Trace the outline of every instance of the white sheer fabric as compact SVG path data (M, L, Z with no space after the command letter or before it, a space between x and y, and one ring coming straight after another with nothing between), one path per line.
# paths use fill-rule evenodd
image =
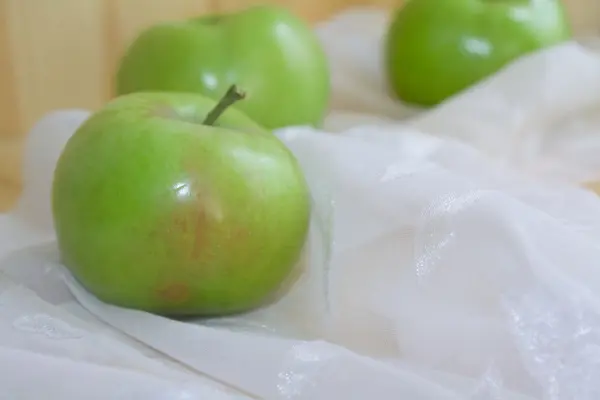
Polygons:
M499 74L427 113L401 106L387 96L380 68L379 44L387 16L375 10L357 8L317 28L332 62L334 95L332 110L323 131L293 126L276 133L298 157L310 183L315 205L311 235L303 265L305 274L279 302L241 317L182 322L102 304L77 285L58 263L49 208L49 195L53 166L64 143L89 112L82 110L60 110L43 118L28 136L24 194L15 211L0 218L0 398L47 399L380 399L442 400L517 399L600 399L600 201L595 193L582 189L580 183L600 178L600 53L596 39L569 43L520 59Z

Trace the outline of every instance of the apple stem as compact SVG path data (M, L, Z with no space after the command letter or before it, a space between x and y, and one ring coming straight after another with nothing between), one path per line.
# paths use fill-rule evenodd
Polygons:
M245 98L245 93L239 90L236 85L231 85L226 93L211 111L207 115L203 123L205 125L214 125L218 118L223 114L225 110L236 102Z

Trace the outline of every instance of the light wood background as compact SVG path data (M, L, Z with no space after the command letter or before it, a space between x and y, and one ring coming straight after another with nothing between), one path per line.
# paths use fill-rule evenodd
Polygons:
M111 80L118 59L124 48L139 30L159 20L186 17L212 11L223 11L236 9L263 2L255 0L0 0L0 210L5 209L13 203L20 190L20 155L22 138L36 120L49 111L61 108L97 108L110 96ZM286 6L310 22L323 20L342 9L358 5L372 5L390 8L400 6L401 0L276 0L265 3L277 2ZM563 0L567 3L571 19L577 32L600 32L600 0Z

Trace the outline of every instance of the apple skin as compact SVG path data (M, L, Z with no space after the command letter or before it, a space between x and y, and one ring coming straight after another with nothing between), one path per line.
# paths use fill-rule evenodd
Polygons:
M285 9L274 5L252 7L230 14L208 15L188 20L163 23L149 27L134 40L125 53L118 68L116 80L116 91L118 95L141 91L170 91L199 93L216 100L230 85L235 84L243 88L247 94L247 98L236 106L258 123L269 129L300 125L319 126L325 117L330 97L330 79L327 58L321 45L313 31L301 20Z
M83 123L66 144L54 172L52 206L59 250L64 264L88 291L107 303L164 315L183 316L221 315L245 311L259 306L276 294L288 277L293 277L296 263L301 255L309 224L310 210L309 192L303 175L293 154L273 135L235 108L228 108L214 126L202 125L203 118L215 104L214 100L196 94L148 93L125 95L112 100Z
M572 36L564 5L558 0L409 0L406 4L395 13L387 32L384 49L386 74L393 93L396 97L408 104L427 107L434 106L462 91L500 70L512 61L528 53L563 42Z

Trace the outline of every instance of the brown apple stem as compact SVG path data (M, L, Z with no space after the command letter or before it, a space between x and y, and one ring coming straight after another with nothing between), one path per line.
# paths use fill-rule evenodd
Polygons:
M217 120L225 111L228 108L236 102L245 98L245 93L239 90L236 85L232 85L227 91L226 93L211 111L207 115L203 123L205 125L213 125Z

